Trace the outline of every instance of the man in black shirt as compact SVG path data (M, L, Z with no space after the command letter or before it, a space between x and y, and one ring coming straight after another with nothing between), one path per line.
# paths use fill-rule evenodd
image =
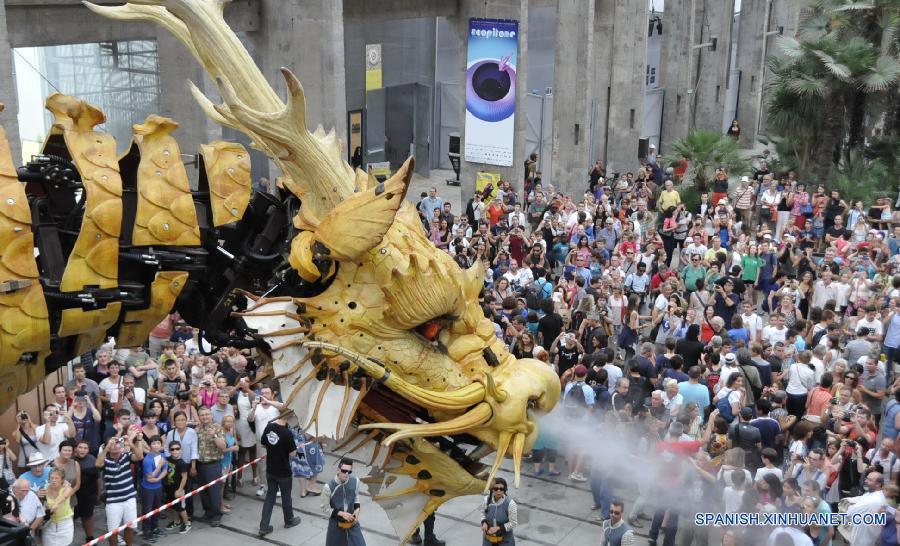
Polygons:
M287 427L284 413L268 423L262 435L261 442L266 450L267 461L266 470L267 492L263 506L259 531L259 536L264 536L274 531L270 521L278 490L280 489L285 528L290 528L300 524L301 517L293 515L291 498L292 480L292 472L289 458L296 455L296 445L293 435Z
M732 441L733 446L742 448L746 455L746 467L752 472L760 468L761 464L760 452L762 448L760 430L749 423L754 417L752 408L748 406L741 409L739 420L731 426L729 431L728 436Z
M724 287L725 282L730 280L732 284L734 294L736 294L740 300L744 300L744 295L746 291L746 287L741 277L742 269L740 265L734 265L731 269L729 275L725 277L721 277L715 281L715 284ZM726 323L726 326L730 326L730 323Z
M541 337L540 343L546 347L556 339L560 334L564 325L563 317L555 311L553 300L545 300L543 304L543 310L545 314L539 321L538 326L538 331Z
M826 230L825 240L826 244L830 244L831 242L843 237L846 241L850 239L850 232L845 228L841 214L834 217L832 226Z
M557 364L558 372L561 376L568 370L578 364L584 351L583 347L578 342L574 333L562 333L558 340L554 340L551 352L556 354L555 363Z

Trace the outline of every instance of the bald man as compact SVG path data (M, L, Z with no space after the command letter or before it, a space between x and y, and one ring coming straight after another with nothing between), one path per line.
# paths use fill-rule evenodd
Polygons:
M30 527L32 533L41 526L44 520L45 514L41 501L31 489L31 484L27 479L19 478L14 483L12 489L13 495L19 508L19 513L18 517L10 515L10 518L22 525Z

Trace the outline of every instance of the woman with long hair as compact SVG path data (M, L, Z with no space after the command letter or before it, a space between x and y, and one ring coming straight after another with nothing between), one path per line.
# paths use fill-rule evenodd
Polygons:
M626 310L626 319L623 323L622 328L618 337L618 347L626 352L626 361L630 359L636 353L635 346L639 338L639 332L641 328L640 321L642 318L646 319L647 317L641 317L639 313L640 298L637 295L633 294L628 297L628 306Z
M692 366L698 365L705 345L699 340L700 326L696 324L691 324L688 328L684 339L680 339L676 344L675 352L684 358L684 369L688 369Z
M534 335L527 329L521 332L512 342L510 347L510 351L517 359L526 358L533 358L533 352L536 346L534 339Z

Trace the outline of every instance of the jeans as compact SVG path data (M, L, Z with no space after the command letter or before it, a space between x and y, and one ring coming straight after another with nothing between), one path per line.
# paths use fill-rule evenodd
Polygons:
M668 520L664 532L664 537L663 546L674 546L678 527L678 513L674 510L657 509L654 514L649 533L649 539L656 542L666 514L668 513Z
M599 508L602 518L605 519L609 518L609 514L610 504L613 498L613 487L610 477L604 475L596 469L592 471L590 479L590 486L594 504Z
M160 507L162 504L163 487L154 489L141 488L141 498L142 510L145 514ZM144 536L148 537L150 533L158 528L158 515L155 515L143 521Z
M282 509L285 524L293 518L292 501L291 493L293 478L289 476L287 477L278 477L266 475L267 489L262 511L259 529L265 529L269 527L272 514L276 500L277 490L281 490Z
M205 513L205 517L211 520L216 520L221 519L221 483L216 483L200 493L201 501ZM200 485L204 485L213 481L222 476L222 472L221 461L214 461L209 463L197 463L197 478Z

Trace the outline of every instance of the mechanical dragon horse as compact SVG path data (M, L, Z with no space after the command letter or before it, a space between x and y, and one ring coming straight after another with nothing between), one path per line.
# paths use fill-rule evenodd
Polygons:
M288 93L286 104L271 87L222 16L226 0L134 0L118 7L86 5L99 14L113 19L155 21L177 37L209 72L223 101L216 105L192 85L192 91L204 111L220 125L241 131L284 172L279 196L251 191L248 151L236 143L217 142L201 147L198 190L192 193L173 133L178 123L156 115L135 126L130 150L117 157L114 139L94 128L105 120L102 111L76 98L55 94L46 100L55 121L40 156L16 170L3 132L0 136L0 411L72 358L100 345L111 334L121 347L137 346L173 308L215 345L253 346L271 358L269 373L279 380L284 398L302 426L333 441L334 450L363 460L373 468L364 482L404 539L443 503L458 496L482 493L506 456L513 458L517 482L523 453L529 452L537 434L536 417L553 409L560 395L556 375L539 361L512 357L479 306L483 267L477 264L466 271L425 238L415 207L404 199L414 166L412 157L384 183L348 166L335 133L307 130L304 91L292 72L282 69ZM494 452L490 467L480 461Z

